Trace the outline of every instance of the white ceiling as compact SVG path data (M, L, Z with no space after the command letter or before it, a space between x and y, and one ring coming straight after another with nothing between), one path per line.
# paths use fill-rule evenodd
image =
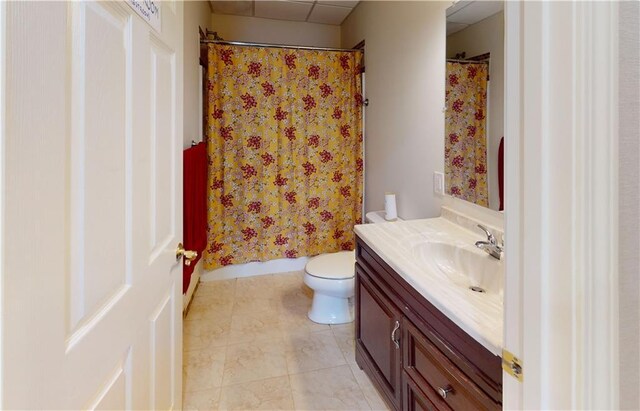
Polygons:
M299 0L295 1L287 0L270 1L262 0L221 1L217 0L210 0L213 12L217 14L226 14L246 16L283 20L317 23L335 25L340 25L360 0Z
M495 14L503 10L504 6L504 1L466 0L464 1L459 1L447 9L447 35L452 34Z

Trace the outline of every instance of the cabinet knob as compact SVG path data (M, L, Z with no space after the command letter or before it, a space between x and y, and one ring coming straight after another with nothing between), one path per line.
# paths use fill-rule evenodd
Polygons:
M453 388L450 386L446 386L445 388L439 387L438 390L439 395L444 399L446 399L449 393L453 393Z

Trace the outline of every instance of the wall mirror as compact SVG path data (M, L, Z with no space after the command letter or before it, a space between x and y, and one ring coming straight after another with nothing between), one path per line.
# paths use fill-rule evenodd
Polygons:
M503 164L504 142L504 3L500 1L462 1L456 2L447 9L445 137L445 189L447 194L494 210L503 210L504 188Z

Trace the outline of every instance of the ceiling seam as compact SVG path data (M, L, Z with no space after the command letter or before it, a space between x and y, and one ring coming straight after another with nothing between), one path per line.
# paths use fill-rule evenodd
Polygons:
M306 17L305 22L309 22L309 18L315 7L317 3L317 0L314 0L308 13Z

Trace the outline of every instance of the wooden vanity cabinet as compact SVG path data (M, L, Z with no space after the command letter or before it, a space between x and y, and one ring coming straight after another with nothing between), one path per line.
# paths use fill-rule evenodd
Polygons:
M494 355L462 330L418 293L358 237L356 251L355 327L356 349L356 362L368 375L392 409L399 410L502 410L502 374L500 357Z

